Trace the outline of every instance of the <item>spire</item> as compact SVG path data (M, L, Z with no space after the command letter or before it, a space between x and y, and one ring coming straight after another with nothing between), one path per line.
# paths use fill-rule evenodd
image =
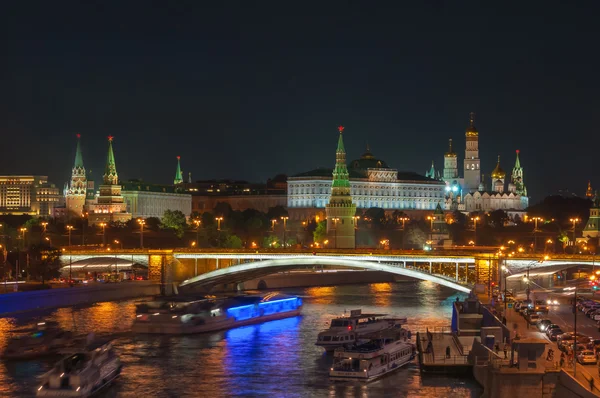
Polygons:
M588 180L588 183L586 191L586 197L590 198L594 197L594 194L591 186L591 182L592 181Z
M453 152L452 145L452 140L450 137L449 142L449 147L448 151L445 155L445 157L456 157L456 153Z
M115 160L113 150L112 143L114 136L108 136L108 151L107 158L103 180L105 185L118 185L118 173L117 175Z
M343 140L343 133L344 127L342 126L338 126L339 136L336 154L336 163L333 172L332 192L330 202L334 201L341 196L348 196L351 203L349 175L346 164L346 155Z
M174 181L174 185L177 185L183 183L182 172L181 173L180 160L180 156L177 156L177 164L176 173Z
M517 169L521 168L519 156L520 151L517 148L516 153L516 159L514 168Z
M83 169L84 167L82 157L80 142L80 138L81 136L80 134L76 134L77 140L76 154L75 159L74 168L79 168Z

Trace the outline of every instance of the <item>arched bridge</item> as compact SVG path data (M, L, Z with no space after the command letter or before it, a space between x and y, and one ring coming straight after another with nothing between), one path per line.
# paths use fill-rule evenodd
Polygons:
M230 266L212 271L183 281L179 287L183 289L195 287L201 287L210 288L217 285L237 283L283 271L317 265L352 268L356 269L381 271L436 283L463 292L468 292L472 291L472 285L463 280L459 280L459 264L463 263L466 267L475 260L452 258L439 258L440 262L451 262L455 267L455 276L451 277L446 274L436 274L430 261L428 269L417 268L407 263L410 258L404 259L396 257L372 256L294 255L288 255L277 258L265 258ZM180 254L176 257L194 257L195 255Z

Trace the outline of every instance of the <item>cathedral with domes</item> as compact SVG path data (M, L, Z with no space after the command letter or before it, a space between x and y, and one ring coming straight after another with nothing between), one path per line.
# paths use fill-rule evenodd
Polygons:
M480 167L480 163L478 143L479 133L475 125L474 113L470 113L470 124L465 133L466 143L463 173L463 178L459 177L458 158L452 147L452 138L449 142L449 149L444 156L444 168L441 179L446 185L445 190L445 210L468 212L503 210L507 212L511 217L524 215L529 204L529 200L524 182L523 169L520 163L519 150L516 150L516 160L507 185L507 174L501 166L499 155L495 167L489 175L489 181L486 181ZM435 175L433 167L427 174L428 176Z

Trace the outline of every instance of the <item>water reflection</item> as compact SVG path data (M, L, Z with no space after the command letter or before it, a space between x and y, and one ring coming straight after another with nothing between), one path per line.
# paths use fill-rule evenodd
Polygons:
M426 282L400 282L353 286L324 287L303 289L284 289L284 293L301 295L305 300L301 316L207 334L186 336L122 335L114 342L124 364L122 378L102 396L135 397L229 397L233 396L304 397L314 396L375 397L401 396L422 397L476 397L482 392L474 382L444 377L424 378L414 363L368 385L351 383L331 383L327 375L333 359L315 345L317 334L328 326L332 318L358 308L366 312L383 313L407 317L410 327L450 325L451 305L456 296L454 291ZM31 325L39 319L57 320L62 327L84 333L91 331L98 333L121 332L129 330L135 315L135 305L139 300L59 309L27 318L0 318L0 349L4 348L8 331L17 326ZM36 376L48 370L54 359L44 361L0 362L0 396L32 396Z

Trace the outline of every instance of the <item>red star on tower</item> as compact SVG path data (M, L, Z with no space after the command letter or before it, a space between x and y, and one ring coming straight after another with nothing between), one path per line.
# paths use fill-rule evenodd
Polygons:
M344 126L340 125L338 128L339 132L342 133L344 129Z
M109 135L108 138L108 140L112 142L114 137L111 135Z

